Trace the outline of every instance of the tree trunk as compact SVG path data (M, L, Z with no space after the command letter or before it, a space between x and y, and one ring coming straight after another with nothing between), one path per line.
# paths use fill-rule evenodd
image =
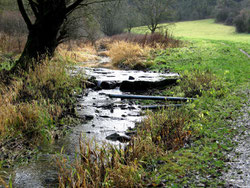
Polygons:
M53 15L49 15L40 19L36 20L32 27L29 31L29 33L25 47L23 52L21 56L17 62L14 68L15 70L19 69L24 70L29 70L27 69L34 66L34 64L38 63L43 60L47 57L49 58L53 56L54 52L60 41L59 36L60 29L64 21L64 17L61 13L60 15Z

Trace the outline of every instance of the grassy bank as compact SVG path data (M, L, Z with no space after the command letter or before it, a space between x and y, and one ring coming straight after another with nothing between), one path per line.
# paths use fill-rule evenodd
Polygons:
M64 56L62 57L59 52L52 61L45 60L42 64L36 66L34 70L30 70L17 76L10 77L6 80L2 70L9 70L11 67L11 63L19 56L17 52L2 50L5 48L1 48L0 77L2 81L0 84L0 161L0 167L7 167L14 162L30 159L32 155L31 154L36 151L36 147L40 144L45 142L49 142L61 136L64 132L64 124L66 120L70 125L74 112L75 94L81 92L84 84L84 75L79 74L73 77L69 74L69 67L73 66L74 60L70 57ZM63 54L63 50L59 51Z
M247 99L244 91L249 87L249 80L250 60L246 55L239 51L239 47L249 52L249 45L250 35L243 35L234 33L233 28L215 23L211 20L201 20L203 21L185 22L177 23L173 32L174 36L180 37L186 41L184 46L175 48L158 49L148 61L153 62L150 69L163 71L167 70L178 72L182 75L178 85L157 92L163 95L197 97L197 101L179 109L165 109L156 113L149 112L146 118L137 129L137 134L125 150L113 148L99 148L100 153L92 150L88 145L82 144L81 150L81 156L74 165L68 166L64 158L60 163L61 170L60 183L61 187L69 186L98 187L138 187L158 187L162 186L171 187L212 187L225 186L225 181L220 178L223 172L227 170L226 164L228 160L225 154L234 148L235 144L231 139L238 133L233 127L234 120L240 116L239 112L242 105ZM140 33L146 32L144 27L133 30Z

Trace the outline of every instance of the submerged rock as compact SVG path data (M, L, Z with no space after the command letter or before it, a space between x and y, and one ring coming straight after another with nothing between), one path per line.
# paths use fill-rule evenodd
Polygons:
M103 89L114 89L120 85L116 82L114 81L107 82L109 81L103 81L102 83L101 81L100 88Z
M125 136L121 135L120 135L116 133L112 134L106 137L107 140L116 141L123 142L121 143L128 142L131 140L131 137L124 135Z

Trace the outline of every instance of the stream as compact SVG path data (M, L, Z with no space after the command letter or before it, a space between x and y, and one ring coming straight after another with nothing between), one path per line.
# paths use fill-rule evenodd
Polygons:
M41 147L41 152L35 161L28 164L10 169L9 174L12 174L13 187L20 188L31 188L54 187L58 187L58 178L57 169L55 165L55 157L57 153L60 153L62 146L64 149L64 153L69 159L73 161L79 145L79 139L82 134L88 139L95 139L97 144L110 143L116 145L125 145L130 138L126 131L132 129L136 126L136 123L142 121L141 109L139 105L132 101L110 98L107 94L129 94L138 90L142 91L155 86L160 87L165 85L174 83L176 77L179 75L175 73L170 73L162 74L153 72L135 71L112 70L103 68L89 68L75 67L77 68L71 73L74 74L83 69L86 75L94 81L95 85L91 88L85 89L84 93L79 98L76 108L77 114L80 118L85 119L84 123L72 128L69 134L51 144Z

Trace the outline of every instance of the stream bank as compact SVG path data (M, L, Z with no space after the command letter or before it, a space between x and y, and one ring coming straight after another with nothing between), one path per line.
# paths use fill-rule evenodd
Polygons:
M63 147L64 153L72 162L75 158L75 154L78 150L79 146L79 139L82 134L88 139L95 139L98 144L109 143L113 145L122 145L130 140L130 135L126 134L127 130L131 130L135 127L137 122L140 122L143 117L139 105L130 101L110 98L108 94L128 94L137 90L144 91L149 88L162 87L166 84L174 84L174 81L179 75L175 73L160 74L155 72L133 71L114 70L99 68L85 68L85 72L95 84L85 90L82 96L78 98L78 102L76 109L79 118L83 119L84 123L80 124L72 129L70 134L63 138L59 138L54 144L46 145L40 147L41 152L33 162L11 169L6 170L6 174L12 174L12 178L13 186L18 188L31 187L57 187L58 183L58 179L57 168L54 161L56 156L61 150ZM126 89L121 92L120 87L126 83ZM82 67L77 67L75 71L81 71ZM169 83L167 80L173 80Z

